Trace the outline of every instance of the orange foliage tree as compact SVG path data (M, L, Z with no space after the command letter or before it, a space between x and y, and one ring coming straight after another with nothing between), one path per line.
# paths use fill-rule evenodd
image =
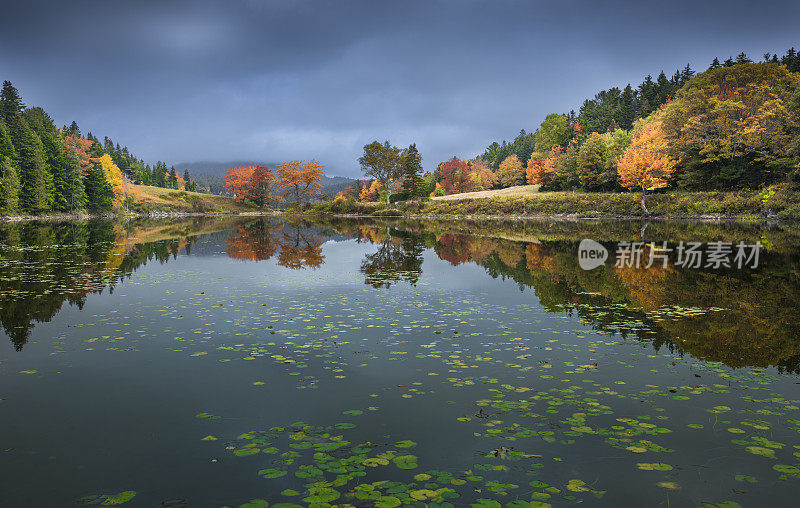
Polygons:
M376 179L369 183L364 183L360 189L358 199L362 202L372 202L377 201L380 195L381 185L380 181Z
M471 173L472 187L474 191L490 190L496 181L496 176L490 168L483 164L479 158L468 163Z
M642 190L641 205L645 214L649 213L645 204L645 191L662 188L668 185L668 181L675 171L676 161L667 154L667 142L664 135L661 119L657 116L649 118L648 121L640 121L634 127L635 132L631 144L624 152L618 163L618 169L619 181L622 186L632 189L638 188Z
M225 175L226 181L225 188L234 193L237 202L251 201L262 210L269 201L281 201L283 197L273 194L277 186L277 182L274 174L267 166L248 166L233 168L228 170Z
M527 163L526 174L528 183L532 185L545 185L550 182L551 174L547 171L548 163L548 159L543 157L539 157L538 154L533 154Z
M277 172L280 181L280 185L285 188L283 195L285 197L293 195L296 202L300 202L303 197L310 197L320 194L321 190L321 178L324 172L323 166L316 161L305 162L294 160L278 165Z

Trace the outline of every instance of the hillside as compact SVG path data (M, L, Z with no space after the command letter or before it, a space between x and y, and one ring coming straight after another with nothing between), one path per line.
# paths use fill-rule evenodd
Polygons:
M257 211L252 206L236 202L233 198L196 192L181 191L141 185L128 185L128 195L133 199L133 203L129 208L131 212L145 213L153 211L168 212L216 213L239 213Z

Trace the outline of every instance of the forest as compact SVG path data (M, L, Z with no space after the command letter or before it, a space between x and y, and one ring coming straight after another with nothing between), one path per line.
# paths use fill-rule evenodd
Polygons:
M4 81L0 95L0 215L26 214L31 215L74 213L86 212L101 213L125 206L131 198L131 184L196 191L197 185L186 170L182 177L161 161L152 167L106 136L102 142L90 132L83 136L76 122L58 129L51 117L40 107L26 107L17 89L8 81Z
M422 175L419 152L376 142L364 146L364 155L359 161L368 179L338 194L338 198L362 201L395 200L505 188L524 184L539 185L542 191L618 192L627 189L640 191L645 212L644 193L661 189L696 191L757 189L779 183L800 184L800 56L793 47L781 57L765 53L762 62L755 63L743 52L722 62L715 58L705 72L698 74L688 64L668 78L663 70L655 80L648 75L640 85L603 90L583 102L578 112L548 114L534 132L523 131L512 141L492 142L483 153L471 159L456 156L438 164L435 171Z

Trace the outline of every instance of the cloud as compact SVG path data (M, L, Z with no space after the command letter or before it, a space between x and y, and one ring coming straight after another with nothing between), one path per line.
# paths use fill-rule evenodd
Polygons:
M44 106L60 125L76 119L83 129L117 140L148 161L317 158L333 172L356 177L361 146L375 139L389 139L398 146L416 142L421 149L426 170L452 155L475 156L494 140L513 138L521 129L534 130L546 114L577 109L583 100L604 88L640 82L645 74L670 73L688 62L702 70L714 56L727 57L743 50L756 57L766 51L780 52L797 43L795 23L800 7L792 2L678 1L665 4L579 1L554 2L429 0L405 2L277 0L99 2L80 0L63 3L32 0L7 4L0 22L0 79L9 79L19 87L27 103Z

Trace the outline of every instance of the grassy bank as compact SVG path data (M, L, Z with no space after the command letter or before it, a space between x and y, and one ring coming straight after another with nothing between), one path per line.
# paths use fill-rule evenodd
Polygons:
M513 216L547 217L568 216L591 217L639 217L643 215L636 193L606 193L546 192L512 196L507 196L455 198L396 203L391 205L340 200L315 206L310 211L314 213L325 213L349 215L396 216ZM762 191L757 190L694 192L666 192L648 195L646 201L651 217L699 218L716 217L771 217L794 220L800 219L800 190L781 184Z
M131 185L128 189L129 201L128 211L135 213L149 213L153 212L174 213L238 213L255 211L257 209L247 204L238 203L230 197L194 192L181 191L141 185Z

